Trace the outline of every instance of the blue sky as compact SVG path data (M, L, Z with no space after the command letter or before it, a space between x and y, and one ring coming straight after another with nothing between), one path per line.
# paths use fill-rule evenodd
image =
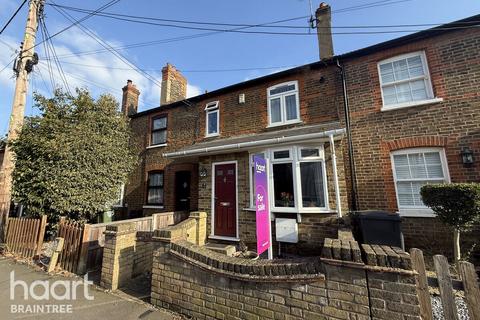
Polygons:
M316 35L295 36L224 33L210 36L143 47L122 51L129 60L139 67L150 70L151 76L160 79L160 70L168 61L183 71L189 82L188 95L193 95L282 70L287 67L313 62L319 58ZM198 1L176 0L149 1L145 0L123 0L105 11L117 13L172 19L244 24L258 24L278 20L310 15L309 2L305 0L250 0L234 1L206 0ZM75 27L53 39L58 54L70 86L88 87L95 96L107 91L120 99L121 87L131 78L141 91L140 111L159 105L160 89L151 81L132 70L123 70L130 68L110 53L79 55L73 53L98 49L102 47ZM344 8L377 2L373 0L331 0L333 26L358 26L445 23L480 13L480 0L414 0L404 1L394 0L388 5L344 12L334 12ZM135 24L99 17L93 17L83 23L114 47L129 44L198 34L204 31ZM27 11L24 7L0 38L0 71L14 56L13 48L17 48L22 39ZM401 36L407 33L389 33L364 35L334 35L335 53L342 53ZM7 131L12 100L14 81L10 67L0 73L0 136ZM43 47L39 47L41 60L40 64L33 74L27 101L26 115L34 114L31 95L34 90L46 95L52 93ZM71 23L49 6L45 7L47 29L52 34ZM21 0L0 0L0 26L4 24L21 2ZM88 9L95 9L108 1L54 0L58 4ZM258 68L273 67L268 69L221 72L191 72L204 70ZM283 23L283 25L308 26L306 18ZM398 28L404 30L420 30L428 27ZM321 1L311 0L315 11ZM81 13L70 12L76 19L85 15ZM334 29L334 31L354 31L359 29ZM77 64L84 64L95 67L85 67ZM293 30L273 30L290 32Z

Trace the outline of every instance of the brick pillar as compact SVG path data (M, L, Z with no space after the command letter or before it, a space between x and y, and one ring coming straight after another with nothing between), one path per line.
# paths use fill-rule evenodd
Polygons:
M207 217L207 213L205 212L201 212L197 211L195 212L191 212L190 214L190 218L192 218L196 220L196 244L200 246L201 246L205 245L207 232L206 227L207 229L207 223L206 221Z
M122 286L131 278L133 270L133 263L136 240L136 227L134 223L127 223L123 224L106 226L105 237L105 241L102 265L101 282L101 286L108 289L115 290Z
M124 115L129 116L137 113L138 109L138 103L140 92L133 83L132 80L127 80L127 85L122 88L123 93L122 100L121 110Z
M171 64L167 63L167 64L162 70L161 100L161 105L165 105L168 104L185 99L187 94L187 81L185 77Z

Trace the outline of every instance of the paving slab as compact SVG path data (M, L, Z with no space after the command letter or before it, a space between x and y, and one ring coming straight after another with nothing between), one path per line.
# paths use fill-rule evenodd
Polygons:
M81 280L82 278L48 274L28 265L18 263L8 258L0 257L0 319L4 320L17 319L72 319L79 320L86 319L90 320L95 319L140 319L177 320L182 318L178 315L162 309L158 309L142 301L122 292L108 292L94 285L87 285L88 291L84 296L85 286L79 282L76 287L72 287L72 282ZM45 286L49 286L50 292L54 287L54 293L45 294ZM27 288L28 293L25 301L25 288ZM15 283L12 290L12 275ZM35 296L42 298L41 300L35 299ZM74 292L76 296L73 300ZM33 288L33 292L29 291ZM63 299L68 297L71 299Z

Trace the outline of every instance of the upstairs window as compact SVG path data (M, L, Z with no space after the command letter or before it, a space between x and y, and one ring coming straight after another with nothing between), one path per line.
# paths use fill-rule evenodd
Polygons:
M383 109L390 109L418 104L418 103L430 100L434 98L425 54L424 52L417 52L399 56L380 62L378 65L383 102Z
M147 189L147 205L154 205L163 206L164 202L164 176L163 172L157 171L155 172L151 172L148 174Z
M284 83L268 88L268 104L269 126L273 126L282 125L299 122L300 120L298 88L298 81L291 81L293 82Z
M207 104L205 109L206 113L206 136L208 137L215 136L219 135L219 103L220 102L216 101Z
M151 145L161 145L166 144L167 140L167 117L165 116L158 116L160 117L156 117L152 118L151 133Z
M392 163L396 188L398 206L400 210L405 209L414 209L416 208L423 209L427 208L421 200L420 191L421 187L427 184L433 184L449 182L445 155L443 149L435 148L427 148L423 149L409 149L396 151L392 153Z

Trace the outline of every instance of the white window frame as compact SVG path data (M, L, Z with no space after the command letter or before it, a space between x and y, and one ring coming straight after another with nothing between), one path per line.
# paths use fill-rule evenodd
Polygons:
M297 123L301 122L300 111L299 94L298 81L294 80L296 81L291 81L277 84L267 89L268 103L268 127L284 126L285 125ZM296 107L297 119L286 120L286 106L285 97L295 94L296 100ZM281 121L279 122L272 123L271 112L271 100L276 98L280 98ZM295 90L285 92L277 94L271 95L270 91L279 87L289 85L293 85L291 84L295 85Z
M219 105L219 101L214 101L206 104L205 110L206 114L206 119L205 124L206 122L205 136L208 137L212 137L219 136L220 132L219 120L220 118ZM217 132L215 133L209 133L209 115L212 113L217 113L217 124L216 122Z
M255 209L254 197L253 178L251 169L253 165L253 155L263 153L264 157L269 160L269 168L268 179L270 194L269 200L271 213L296 213L319 212L330 212L327 180L327 175L323 145L314 144L316 145L308 145L288 146L251 151L249 155L249 159L250 205L250 209ZM303 207L301 184L300 162L321 162L323 174L324 193L325 207ZM294 207L275 207L275 200L273 174L273 165L280 163L292 163L294 196ZM319 149L319 155L310 157L301 158L301 149ZM274 159L274 152L279 151L284 151L289 150L290 154L290 158Z
M398 212L401 216L412 217L434 217L436 216L433 211L429 208L425 206L401 206L399 202L397 186L397 182L398 182L395 168L394 157L396 155L400 155L420 153L438 152L440 156L443 174L445 183L450 183L450 177L448 168L448 164L444 148L440 147L421 147L417 148L411 148L392 151L390 154L393 178L395 187L395 195L397 203ZM441 179L412 179L407 180L412 181L416 180L421 181L426 181L428 180L437 181Z
M435 103L443 101L443 99L434 97L431 79L427 60L426 55L424 51L417 51L409 53L400 55L387 59L378 62L377 67L378 75L380 83L380 88L382 99L382 111L386 111L396 109L429 104ZM424 75L416 77L403 80L400 80L388 83L383 83L382 78L380 66L384 64L395 62L395 61L407 59L416 56L420 56L424 73ZM388 86L415 81L416 80L421 80L424 80L426 89L427 99L394 104L388 105L385 104L384 93L383 87Z

